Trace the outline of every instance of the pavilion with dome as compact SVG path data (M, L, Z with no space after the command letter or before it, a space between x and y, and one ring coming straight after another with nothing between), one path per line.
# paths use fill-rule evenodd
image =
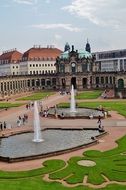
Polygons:
M64 50L56 60L56 71L58 75L59 80L59 84L58 84L60 89L64 89L69 90L71 87L71 85L74 85L74 88L80 90L81 90L84 88L91 88L92 78L93 67L95 58L93 55L92 57L90 45L87 40L87 43L85 49L74 50L76 49L74 48L73 44L71 49L70 46L67 42L64 49Z

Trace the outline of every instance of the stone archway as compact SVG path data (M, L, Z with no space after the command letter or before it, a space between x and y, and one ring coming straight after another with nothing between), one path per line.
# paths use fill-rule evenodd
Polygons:
M123 79L119 79L118 82L118 88L120 89L124 89L124 80Z
M77 90L76 78L77 77L72 77L71 80L71 87L73 84L75 90L76 88Z

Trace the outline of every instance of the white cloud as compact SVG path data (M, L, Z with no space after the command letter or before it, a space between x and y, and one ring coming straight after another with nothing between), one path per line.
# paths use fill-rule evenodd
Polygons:
M82 30L81 28L75 27L70 24L64 24L61 23L57 24L44 24L32 25L32 27L37 28L44 30L53 29L62 29L67 30L71 32L78 32Z
M71 4L62 8L64 10L69 12L70 13L78 16L89 20L91 22L97 25L106 26L112 26L116 29L125 23L126 24L125 16L126 10L126 1L124 0L73 0Z
M37 0L12 0L15 2L21 4L32 5L37 3Z

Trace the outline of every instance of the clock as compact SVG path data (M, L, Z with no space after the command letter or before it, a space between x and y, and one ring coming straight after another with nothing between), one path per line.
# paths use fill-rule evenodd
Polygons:
M75 67L75 63L72 63L72 67Z

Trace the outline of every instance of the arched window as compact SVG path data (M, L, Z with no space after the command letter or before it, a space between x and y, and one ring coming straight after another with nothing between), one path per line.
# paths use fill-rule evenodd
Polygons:
M124 80L123 79L119 79L118 82L118 87L119 89L123 89L124 87Z
M104 84L104 77L101 77L101 84Z
M106 75L105 79L105 83L108 84L108 77Z
M112 76L110 76L110 84L112 84Z
M61 73L65 73L65 66L62 62L62 64L60 64L60 71Z
M99 77L96 77L96 84L99 84Z

